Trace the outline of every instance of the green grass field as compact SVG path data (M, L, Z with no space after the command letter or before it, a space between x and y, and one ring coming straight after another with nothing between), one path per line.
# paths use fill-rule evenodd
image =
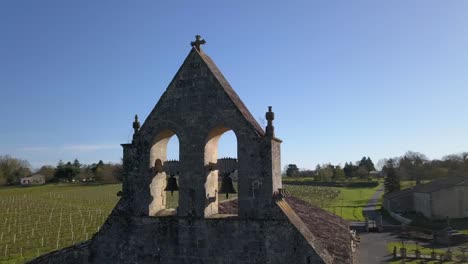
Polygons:
M322 208L341 217L348 220L355 221L364 221L363 208L375 192L377 190L382 186L380 185L372 188L362 188L340 187L326 187L328 188L332 188L340 190L341 194L335 202ZM317 201L312 197L308 195L308 190L315 187L311 186L301 185L287 185L286 183L285 187L291 194L313 204L317 204Z
M408 254L414 254L415 250L418 249L420 250L422 255L424 255L429 256L433 250L430 248L412 243L406 243L405 246L407 249ZM394 246L396 246L398 251L402 246L400 242L389 242L391 243L387 243L387 249L389 253L392 253L393 251ZM452 253L454 257L457 256L457 257L462 255L463 253L459 250L456 248L452 248ZM438 257L442 254L444 254L448 251L444 249L434 249L434 252L436 252ZM420 261L412 260L405 260L404 264L405 263L421 263ZM449 262L449 261L442 262L446 264L455 263L461 263L459 262L453 261ZM427 262L423 262L426 263L440 263L440 261L429 261ZM389 263L402 263L401 260L396 260L392 262Z
M6 187L0 188L0 235L0 263L22 263L35 257L51 251L72 245L91 238L99 229L117 202L119 198L116 194L121 188L121 184L107 185L82 185L52 184L43 186L29 187ZM351 220L363 220L362 209L377 188L338 188L341 192L337 202L324 209ZM302 186L286 185L287 190L293 195L311 203L318 204L308 193L309 186ZM167 208L175 208L178 202L178 192L174 192L172 197L168 192L167 203ZM230 195L231 199L237 195ZM225 199L223 194L220 200Z

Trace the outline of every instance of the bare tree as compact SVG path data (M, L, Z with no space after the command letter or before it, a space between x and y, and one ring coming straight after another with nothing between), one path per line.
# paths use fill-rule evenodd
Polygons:
M6 155L4 156L0 156L0 184L7 185L15 184L19 184L22 177L25 177L31 174L30 165L28 161L15 158L10 156Z

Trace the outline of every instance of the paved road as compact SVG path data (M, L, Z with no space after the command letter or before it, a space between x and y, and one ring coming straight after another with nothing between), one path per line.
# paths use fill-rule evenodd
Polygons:
M380 217L380 215L378 211L376 211L376 207L378 203L380 198L382 195L384 191L384 188L380 188L382 189L378 189L369 200L367 204L363 209L363 215L369 219L376 220Z
M372 264L385 263L394 256L388 252L387 247L387 243L393 241L398 240L390 233L361 233L360 236L360 243L357 255L359 264Z
M392 255L388 252L387 247L387 243L393 241L397 240L391 233L387 232L388 233L360 233L360 244L358 250L358 263L363 264L371 264L384 263L391 259ZM376 209L376 207L382 194L384 191L383 187L375 192L367 204L363 209L363 215L369 219L375 221L380 218L380 213ZM384 225L388 223L384 223Z

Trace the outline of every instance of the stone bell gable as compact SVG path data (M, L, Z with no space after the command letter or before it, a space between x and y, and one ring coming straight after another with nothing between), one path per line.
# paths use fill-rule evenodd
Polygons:
M270 210L273 192L281 187L280 145L281 141L272 135L267 135L226 80L212 60L199 48L193 47L184 62L154 108L140 128L135 131L133 143L124 145L124 161L131 164L133 171L128 171L125 184L131 187L124 191L131 198L137 215L154 215L164 209L166 178L165 172L154 174L155 160L167 161L166 147L169 140L174 134L178 137L180 146L179 201L178 216L193 215L207 217L218 213L217 205L218 201L207 202L208 197L215 197L218 190L218 171L207 168L209 164L217 164L217 146L220 136L227 131L232 130L237 138L239 193L239 215L243 217L263 217L271 214Z
M287 200L288 193L282 189L280 155L281 140L275 137L273 122L276 117L269 106L266 115L267 125L264 129L258 124L211 59L199 47L206 42L197 36L187 57L156 105L142 125L136 115L133 123L134 133L132 142L123 144L123 163L124 175L120 200L98 233L90 240L77 245L44 255L30 262L35 264L44 263L129 263L194 264L210 263L221 264L271 264L352 263L350 234L346 224L334 225L337 217L332 217L299 201L292 199ZM233 131L237 139L237 158L218 158L218 141L226 131ZM221 193L229 193L227 186L233 187L226 175L233 171L237 173L237 198L220 202ZM167 144L173 135L179 138L179 160L167 160ZM166 209L167 191L178 192L179 201L177 210ZM322 220L327 227L326 232L316 232ZM339 234L340 240L334 241L335 234ZM310 212L314 219L307 218Z

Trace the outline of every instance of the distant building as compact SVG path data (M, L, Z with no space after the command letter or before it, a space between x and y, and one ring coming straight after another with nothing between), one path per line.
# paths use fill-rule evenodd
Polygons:
M395 191L384 195L383 206L387 211L398 213L406 212L410 211L414 211L414 208L413 187L409 188L398 191Z
M371 177L376 178L383 178L384 176L384 175L383 171L377 171L373 170L375 171L370 171L369 174Z
M443 219L447 217L452 218L463 218L468 217L468 177L456 177L434 181L430 183L417 186L414 191L414 203L415 211L422 213L425 217L433 219Z
M22 178L21 179L21 185L25 186L30 185L38 185L45 184L45 180L46 178L44 175L40 174L34 174L28 177Z
M468 177L452 177L443 179L436 180L426 184L417 185L413 187L384 195L384 200L383 205L386 210L398 213L408 211L412 211L420 213L430 219L459 218L464 218L468 217Z

